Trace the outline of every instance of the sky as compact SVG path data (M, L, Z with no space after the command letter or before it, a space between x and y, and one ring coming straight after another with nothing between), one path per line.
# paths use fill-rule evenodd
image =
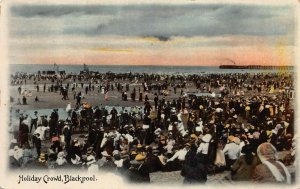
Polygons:
M186 66L217 66L223 64L252 65L293 65L293 52L295 37L295 17L293 6L289 5L204 4L140 4L118 5L57 5L17 4L10 6L9 27L9 62L16 64L94 64L117 65L163 65Z

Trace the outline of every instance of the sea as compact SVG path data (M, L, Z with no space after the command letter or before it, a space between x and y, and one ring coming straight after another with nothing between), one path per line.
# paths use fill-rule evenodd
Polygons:
M89 70L101 73L113 72L114 73L130 73L128 72L137 73L145 73L168 74L180 74L184 75L191 74L209 74L214 73L218 74L227 73L275 73L280 70L268 69L221 69L217 66L141 66L119 65L87 65ZM56 66L48 64L12 64L9 66L10 74L21 73L25 73L34 74L40 71L56 71L58 66L58 71L64 71L68 74L77 74L84 70L84 65L58 65Z

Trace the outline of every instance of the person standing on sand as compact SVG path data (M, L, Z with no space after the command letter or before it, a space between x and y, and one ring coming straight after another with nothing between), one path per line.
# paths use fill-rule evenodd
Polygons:
M23 105L27 105L27 99L24 95L22 99Z
M154 101L155 105L155 110L157 110L158 104L159 99L157 94L155 93Z
M72 135L72 131L70 127L70 123L66 123L66 125L64 127L62 132L64 136L64 140L66 149L68 149L70 146L71 139Z
M143 93L141 91L139 94L139 101L142 102L143 100ZM139 91L140 91L140 90L139 89Z
M148 102L149 100L147 93L145 96L145 102Z
M88 86L86 86L85 91L86 96L88 94L88 90L89 90Z
M31 134L32 130L33 125L35 129L37 128L38 116L37 114L39 113L36 111L35 110L33 117L31 117L31 122L30 131Z
M21 101L19 97L18 99L18 101L17 105L21 105Z
M19 137L21 146L26 145L24 144L28 144L29 128L29 121L27 120L27 116L22 122L19 129Z
M40 135L39 133L35 133L32 137L33 145L35 146L37 154L37 157L39 157L41 152L41 147L42 147Z
M77 106L80 106L81 102L81 97L82 99L81 95L81 91L77 94L76 98L77 102L76 103Z
M134 87L131 97L133 102L135 102L136 94L136 89Z
M21 86L19 86L18 89L19 95L21 95Z

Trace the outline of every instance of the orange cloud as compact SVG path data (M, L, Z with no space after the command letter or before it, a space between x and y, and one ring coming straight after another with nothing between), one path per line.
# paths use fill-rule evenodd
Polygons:
M52 64L55 62L59 64L97 64L101 65L105 64L112 65L150 65L197 66L216 66L230 63L225 59L231 59L239 65L294 65L294 57L293 46L289 46L289 38L284 36L282 37L261 37L235 36L213 37L214 38L200 37L189 38L179 37L175 37L167 41L160 42L160 39L153 37L145 37L127 38L115 36L109 36L100 38L88 39L82 38L78 39L68 38L63 41L63 45L52 43L47 45L46 48L30 49L31 41L22 40L23 45L22 48L11 56L12 58L11 62L16 63L27 63ZM99 47L98 41L101 41L102 47ZM155 44L148 45L152 40ZM77 45L72 45L75 41ZM56 45L57 48L51 48ZM13 41L16 43L20 41Z
M149 50L139 49L138 51L134 49L135 50L107 49L101 49L100 52L108 52L106 53L97 53L97 51L91 51L79 53L74 52L70 53L53 54L45 56L31 56L27 59L32 63L51 63L55 62L59 64L80 64L87 63L85 64L114 65L154 65L161 66L159 65L188 66L217 66L221 64L228 64L227 59L231 59L239 65L282 65L282 61L287 65L293 65L293 55L288 47L284 47L284 54L282 50L278 50L278 47L269 47L263 46L259 47L248 47L217 48L183 49L170 49L166 48Z

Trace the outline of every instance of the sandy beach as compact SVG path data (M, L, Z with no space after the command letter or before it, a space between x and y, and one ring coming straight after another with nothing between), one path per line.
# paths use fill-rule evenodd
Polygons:
M115 88L106 92L99 88L109 81L105 80L100 83L92 83L88 81L78 82L74 83L72 80L66 79L60 81L60 86L68 88L68 98L64 100L61 91L50 90L51 85L56 85L48 80L40 80L26 79L26 83L18 84L12 84L9 89L11 98L11 130L12 138L18 136L19 130L18 114L23 113L32 116L36 110L39 115L50 115L53 109L58 109L59 120L66 120L68 116L66 108L68 104L71 104L71 108L75 108L76 102L76 95L81 92L82 96L81 103L88 103L93 107L97 106L104 107L109 113L114 106L119 113L125 107L130 113L132 107L140 107L144 112L145 102L145 96L148 95L150 105L152 109L150 113L151 121L154 121L158 113L154 105L154 97L158 94L159 99L165 99L165 103L167 104L182 98L186 98L186 113L182 112L181 119L184 127L187 131L190 117L189 114L193 108L189 106L190 95L203 95L211 102L217 102L212 110L221 117L217 111L219 102L225 104L230 103L233 99L247 106L252 98L260 98L264 101L270 100L275 98L282 99L284 96L283 91L283 87L273 88L276 83L273 78L278 79L276 75L262 76L256 80L253 74L241 76L245 79L236 85L232 83L228 86L225 79L217 87L213 80L208 82L204 81L200 89L196 87L195 80L184 80L185 87L181 88L176 88L176 94L173 87L169 84L166 90L158 90L150 89L144 92L143 80L133 82L126 79L110 81L108 82L114 85L118 83L123 86L123 90L118 90ZM170 172L155 172L150 174L151 183L158 184L170 182L176 184L182 183L184 178L180 175L180 171L172 171ZM220 173L208 175L207 184L232 184L232 180L224 178L231 173L227 171ZM85 144L86 137L90 134L87 127L81 133L77 128L72 133L71 140L78 140L80 145ZM250 128L250 124L243 113L235 111L236 116L236 124L241 125L245 125ZM47 139L42 141L42 146L41 151L46 153L53 143ZM249 83L261 84L266 85L259 91L255 89L249 88ZM280 158L284 158L289 151L284 150L279 153ZM127 100L122 99L122 92L126 89L128 97ZM143 119L136 123L137 128L141 128L144 123ZM130 97L133 90L137 91L134 102ZM193 109L198 117L201 110L200 106ZM150 81L150 84L159 85L165 81L155 81ZM210 123L205 126L215 122L215 118L211 117L205 121ZM224 96L219 96L226 87L228 93ZM22 104L22 97L26 97L27 104ZM141 91L143 96L142 101L139 100L139 91ZM183 84L179 79L172 82L178 84ZM166 130L161 132L162 135L168 135L168 131ZM29 163L27 166L29 169L36 166ZM295 167L289 165L289 169L293 172ZM292 108L294 103L290 103L287 108ZM240 76L230 76L233 78L239 78ZM65 138L61 134L59 138ZM207 109L210 108L208 103ZM226 78L228 75L222 76ZM34 100L38 97L38 101ZM71 89L72 85L75 88Z

